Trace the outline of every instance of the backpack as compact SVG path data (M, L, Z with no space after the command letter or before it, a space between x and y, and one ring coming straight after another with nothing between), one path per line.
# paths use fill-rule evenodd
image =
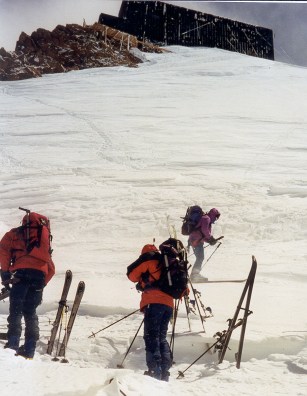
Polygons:
M40 260L45 261L49 261L52 253L51 245L52 237L50 227L50 223L49 219L45 216L37 213L26 210L27 213L24 217L22 221L22 226L18 228L20 233L25 242L27 254Z
M183 218L183 222L181 230L182 235L186 235L185 236L189 235L195 230L197 225L201 218L204 213L201 207L196 205L194 206L188 207L185 217Z
M162 256L160 260L161 275L159 279L156 283L160 290L170 295L175 299L179 299L188 294L188 273L187 264L188 264L186 252L181 241L174 238L170 238L158 246Z

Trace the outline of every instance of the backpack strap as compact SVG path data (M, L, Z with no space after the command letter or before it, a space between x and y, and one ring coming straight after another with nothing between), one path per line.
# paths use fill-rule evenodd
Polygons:
M141 282L138 282L137 287L138 290L141 291L152 289L159 289L158 284L160 276L158 279L155 278L154 273L160 271L160 269L156 269L158 270L153 273L149 273L151 272L147 271L141 275ZM153 280L151 279L149 278L153 278ZM143 286L142 284L143 282Z

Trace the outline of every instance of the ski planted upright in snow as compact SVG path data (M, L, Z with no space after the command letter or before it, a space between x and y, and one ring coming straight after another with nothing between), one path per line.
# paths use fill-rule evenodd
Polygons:
M62 292L61 299L60 299L58 308L55 321L54 320L53 326L51 331L51 335L49 340L47 350L47 354L51 355L54 345L56 337L61 320L64 309L67 305L67 297L70 287L72 280L72 272L69 270L67 270L65 275L65 279Z
M223 344L220 355L219 359L219 363L222 363L225 356L232 333L232 332L236 327L241 326L241 333L239 343L238 351L235 355L236 361L236 367L240 368L241 359L243 348L245 333L247 322L249 315L253 313L250 309L250 305L251 299L255 278L257 267L257 263L256 258L252 255L252 265L241 296L234 316L230 322L228 331ZM238 320L238 316L242 309L244 313L243 319ZM243 305L245 299L245 307Z
M85 289L85 283L81 280L78 285L76 294L72 307L70 315L67 326L65 330L65 334L60 348L59 355L60 356L64 356L65 354L66 349L70 336L76 316L83 296Z

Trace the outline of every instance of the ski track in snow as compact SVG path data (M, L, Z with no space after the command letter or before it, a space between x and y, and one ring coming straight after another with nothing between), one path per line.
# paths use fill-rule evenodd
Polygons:
M41 335L35 359L29 362L14 356L12 351L0 350L2 395L24 395L25 387L34 396L69 396L138 395L202 395L205 391L211 395L304 395L307 384L306 309L306 197L306 136L307 114L305 110L307 69L214 49L173 47L168 54L146 54L147 61L134 70L122 67L86 70L44 77L40 79L0 83L0 159L1 173L0 230L3 234L21 221L20 206L44 213L51 218L56 275L44 292L44 302L39 308ZM232 283L194 285L201 293L204 304L212 308L214 317L206 319L204 333L198 315L192 315L190 333L184 307L180 306L174 354L176 364L172 367L170 384L164 384L141 374L146 369L142 329L124 363L124 370L118 368L142 320L142 315L137 313L89 339L91 334L138 309L140 296L125 275L126 267L137 258L142 246L155 238L157 245L168 237L166 216L179 232L187 205L201 204L206 210L216 206L223 214L214 228L214 236L225 235L223 243L202 271L210 280L247 278L253 254L257 258L258 266L245 338L241 369L235 367L235 356L241 329L235 329L225 361L218 366L217 353L204 355L180 380L176 379L179 370L183 371L215 340L214 333L227 329L227 320L233 316L244 285ZM67 303L72 304L78 280L85 280L85 294L67 349L68 364L53 362L45 352L67 268L73 270L73 280ZM0 303L0 330L5 332L8 304L7 300ZM205 251L208 258L214 249L210 247Z

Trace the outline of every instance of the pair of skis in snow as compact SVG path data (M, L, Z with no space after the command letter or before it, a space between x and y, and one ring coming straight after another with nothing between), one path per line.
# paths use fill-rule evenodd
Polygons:
M64 313L68 311L67 298L72 280L72 273L70 270L66 270L65 279L61 297L58 308L55 321L53 323L50 337L47 348L47 354L51 355L53 350L57 335L59 329L61 325ZM85 287L85 283L81 280L78 285L76 294L71 310L70 315L65 331L63 339L61 345L57 349L56 356L65 356L67 344L69 340L76 316L84 293ZM8 298L10 294L9 290L2 290L0 294L0 301ZM0 339L6 339L6 333L0 333Z
M51 355L54 348L54 346L59 328L61 331L62 322L64 314L68 312L67 298L70 288L72 280L72 273L70 270L66 270L65 278L62 293L57 312L55 320L52 327L51 334L48 344L47 349L47 354ZM60 331L59 334L59 340L54 360L57 360L57 356L61 356L64 357L63 362L67 361L65 356L66 352L66 349L77 313L85 290L85 283L81 280L78 285L75 297L73 304L71 308L69 319L66 327L64 330L64 334L61 344L60 341Z

